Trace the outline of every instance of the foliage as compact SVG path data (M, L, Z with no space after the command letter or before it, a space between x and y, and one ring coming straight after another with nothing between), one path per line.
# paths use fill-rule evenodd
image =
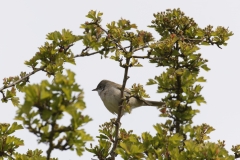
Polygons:
M73 72L67 70L67 75L65 76L58 73L56 74L54 79L51 84L47 81L42 81L40 85L36 84L25 86L22 91L25 93L25 100L23 105L19 106L17 112L16 119L22 121L24 125L31 133L35 134L38 138L39 143L50 143L47 152L49 158L53 149L67 150L70 149L76 149L78 155L82 155L84 145L86 141L93 140L89 135L85 133L84 129L80 129L80 127L89 122L92 119L87 116L82 115L81 110L85 109L85 104L83 100L83 92L75 81ZM66 114L66 113L70 115L71 119L69 120L69 124L61 125L61 120Z
M71 71L67 70L67 75L62 75L65 61L75 65L75 58L100 54L102 58L109 58L116 61L124 69L123 82L121 90L122 102L119 106L118 117L100 125L98 140L98 145L85 149L101 160L114 159L118 155L125 159L145 159L149 160L156 159L232 159L240 157L240 145L233 146L232 150L236 156L231 155L226 151L224 141L210 142L209 134L215 129L206 124L194 127L192 119L200 111L193 108L193 104L200 105L207 102L201 94L202 87L199 83L207 81L204 77L199 76L200 70L210 71L207 62L198 51L204 45L214 45L220 48L227 45L227 40L234 34L226 28L220 26L215 28L209 25L204 28L200 28L193 18L188 17L179 9L169 9L164 12L156 13L149 27L154 29L161 37L157 41L150 32L138 30L137 25L126 19L122 19L108 23L104 29L101 24L103 12L90 11L86 17L91 20L81 25L84 35L75 35L69 30L63 29L62 32L57 31L47 34L47 41L31 59L24 63L32 69L32 73L23 72L18 76L3 79L3 86L0 90L2 94L2 102L12 101L13 105L18 106L16 119L22 121L24 126L32 133L36 135L39 143L48 142L47 159L51 158L51 153L54 149L67 150L76 150L79 156L84 150L85 142L93 139L80 128L83 124L87 123L92 119L87 116L82 115L81 111L86 107L83 98L83 92L75 82L74 75ZM159 67L163 67L167 70L148 80L147 85L155 85L158 93L167 93L162 100L165 104L160 110L160 116L166 118L165 123L155 124L156 135L145 132L139 136L120 127L123 109L129 111L128 99L132 97L141 98L148 97L142 85L133 84L130 97L124 97L123 92L128 79L128 72L131 67L143 67L137 59L145 59ZM14 155L18 159L44 159L39 150L29 151L25 154L14 153L15 148L19 146L14 143L11 147L0 152L5 157ZM29 82L30 76L40 71L46 72L47 76L53 76L53 83L43 80L40 84L25 85ZM84 48L80 54L76 55L71 51L71 47L78 41L82 41ZM20 106L16 90L25 93L24 103ZM71 117L68 125L61 125L61 119L67 114ZM148 49L146 55L142 56L137 55L138 51ZM6 135L1 135L2 140Z
M23 140L20 139L14 136L9 136L12 134L17 130L22 129L23 129L23 127L15 122L10 126L10 124L2 123L0 125L0 158L6 158L11 159L12 157L12 155L18 147L24 145Z
M33 151L32 150L28 150L26 154L22 154L16 153L14 155L16 160L46 160L46 157L41 155L42 153L42 151L37 149ZM57 160L57 158L51 158L48 160Z
M21 72L20 76L16 76L7 78L4 78L3 82L3 86L0 90L3 96L2 101L2 102L7 103L10 99L15 107L19 104L19 100L16 96L16 89L17 89L22 92L23 85L24 87L28 81L29 83L29 77L39 71L43 71L47 73L47 76L55 75L55 73L60 72L60 73L64 70L63 64L66 62L73 64L75 64L74 56L70 48L73 44L73 43L78 41L80 40L80 36L73 35L71 31L64 29L63 29L61 34L58 30L47 35L47 39L52 41L52 43L46 42L45 42L44 46L40 47L38 52L29 60L24 63L29 67L32 68L33 71L28 74L25 72ZM10 88L11 86L11 89L7 89Z
M166 103L165 107L160 109L161 113L160 116L168 118L164 124L156 124L155 128L157 132L156 136L153 136L148 133L143 133L141 137L119 128L120 117L113 121L106 123L101 126L99 140L99 145L89 148L88 151L92 152L100 159L113 159L118 153L124 159L208 159L213 159L217 157L220 159L233 159L234 157L228 154L224 147L224 143L220 142L217 144L209 142L207 136L213 129L213 128L205 124L201 126L192 126L192 118L200 111L192 108L193 103L201 104L205 102L204 97L200 94L202 87L198 82L205 82L204 77L199 77L200 67L208 72L207 60L203 59L200 53L196 53L200 48L201 45L217 45L220 49L226 42L232 34L229 30L223 27L218 27L214 30L210 25L205 28L200 28L194 20L186 16L178 9L176 9L154 14L155 19L149 27L154 28L161 37L158 41L154 41L152 34L145 31L138 31L136 25L127 20L122 19L117 22L108 23L106 31L100 24L102 15L91 10L87 16L93 21L84 23L81 27L85 29L85 36L82 38L88 40L84 45L101 52L106 58L109 53L113 52L110 58L119 62L121 67L125 68L124 78L124 82L127 82L128 67L141 66L136 59L142 58L149 59L149 63L154 63L159 67L165 67L166 71L157 76L153 79L149 79L148 85L157 84L157 92L162 93L167 93L166 97L161 100ZM145 91L139 86L134 85L132 92L135 95L146 95ZM146 56L137 56L136 52L141 49L143 50L149 48ZM129 42L123 44L131 44L127 46L122 46L123 42ZM87 37L100 37L92 40ZM123 108L127 106L124 100L123 101ZM121 64L124 59L126 64Z
M205 123L200 126L191 127L190 125L184 127L183 129L185 133L190 135L190 139L186 140L186 138L178 133L174 133L170 131L164 124L156 124L154 127L157 132L155 136L151 135L147 132L142 133L141 137L138 136L130 131L128 132L123 129L120 129L119 137L121 140L117 149L116 148L116 153L120 155L124 159L146 159L150 160L155 159L177 159L181 160L190 159L234 159L234 156L228 155L228 153L224 147L224 142L218 142L217 144L207 141L210 137L207 136L214 129ZM108 157L108 153L111 146L112 135L108 133L114 128L113 123L106 123L101 126L100 132L101 134L99 138L99 145L87 150L94 153L95 153L99 159L104 159Z

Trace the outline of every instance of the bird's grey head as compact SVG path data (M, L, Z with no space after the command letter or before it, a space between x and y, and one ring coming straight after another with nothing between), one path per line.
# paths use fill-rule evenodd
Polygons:
M102 92L105 88L109 81L107 80L102 80L97 86L96 88L91 91L97 91L98 93Z

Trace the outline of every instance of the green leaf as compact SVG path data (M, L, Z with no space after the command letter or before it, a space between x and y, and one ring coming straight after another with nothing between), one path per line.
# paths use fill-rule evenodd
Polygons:
M169 142L175 146L179 146L183 138L183 136L178 134L179 133L172 135L174 136L169 137Z
M90 10L86 16L87 17L94 20L96 16L96 11L92 10L91 11Z
M204 77L199 77L198 79L197 77L197 82L206 82L206 78L205 80Z
M200 67L202 68L206 71L209 71L210 69L211 68L207 68L209 67L205 64Z
M196 147L196 143L191 140L186 140L185 142L184 140L185 147L191 154L191 151L194 151Z
M52 96L52 94L50 92L43 88L41 91L40 96L41 101L42 100L47 98L51 98Z
M153 79L148 79L148 83L147 81L146 85L150 85L157 84L157 82Z
M154 128L160 135L164 133L163 132L162 128L159 124L155 124L157 125L154 125Z
M49 132L49 126L47 124L45 127L44 125L41 129L46 136L48 136Z
M67 71L67 75L69 79L68 80L68 84L71 85L75 82L75 73L69 70L65 70Z
M185 70L181 68L175 71L177 73L175 74L182 75L184 71Z
M204 36L205 33L204 32L202 29L198 29L196 35L196 36L200 36L200 37Z
M19 98L17 97L12 97L11 100L13 105L16 106L19 104Z
M205 45L209 46L210 44L207 42L203 41L202 43L201 41L201 45Z
M67 99L70 100L71 98L71 89L66 87L62 87L62 89L65 94Z
M206 103L206 102L202 96L197 96L195 99L196 102L199 107L201 103Z
M45 121L49 120L53 113L52 111L48 110L43 110L41 114L42 119Z
M102 12L98 12L97 17L99 17L103 15L103 13Z
M9 129L8 128L7 134L11 134L15 132L16 130L23 129L22 125L17 124L17 122L14 122Z
M81 109L82 110L86 108L85 102L81 100L80 100L74 104L75 107Z
M76 151L78 156L79 156L83 155L84 149L82 148L77 148Z
M180 54L179 53L177 50L173 50L172 54L176 56Z
M200 92L202 89L203 88L199 85L196 85L194 90L195 90L196 93L200 93Z
M123 148L118 147L117 149L116 147L116 153L122 156L123 158L125 155L125 153Z

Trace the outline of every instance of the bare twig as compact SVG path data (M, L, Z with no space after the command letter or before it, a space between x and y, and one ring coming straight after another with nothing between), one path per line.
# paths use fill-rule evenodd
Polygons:
M69 45L65 48L64 49L65 54L69 49L69 48L73 46L75 44L71 44Z
M6 100L6 97L2 89L0 92L1 92L4 100Z
M88 56L92 56L92 55L100 53L101 51L105 51L104 50L103 48L102 50L90 53L87 53L83 54L83 52L79 54L74 56L74 58Z
M131 56L134 58L142 58L140 59L151 58L148 56Z

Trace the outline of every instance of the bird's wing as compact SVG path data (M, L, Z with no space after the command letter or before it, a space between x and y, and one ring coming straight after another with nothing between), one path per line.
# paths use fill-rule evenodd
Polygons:
M125 94L130 95L131 93L131 91L129 89L125 88L124 91ZM122 86L118 84L117 84L117 90L118 88L121 92Z

